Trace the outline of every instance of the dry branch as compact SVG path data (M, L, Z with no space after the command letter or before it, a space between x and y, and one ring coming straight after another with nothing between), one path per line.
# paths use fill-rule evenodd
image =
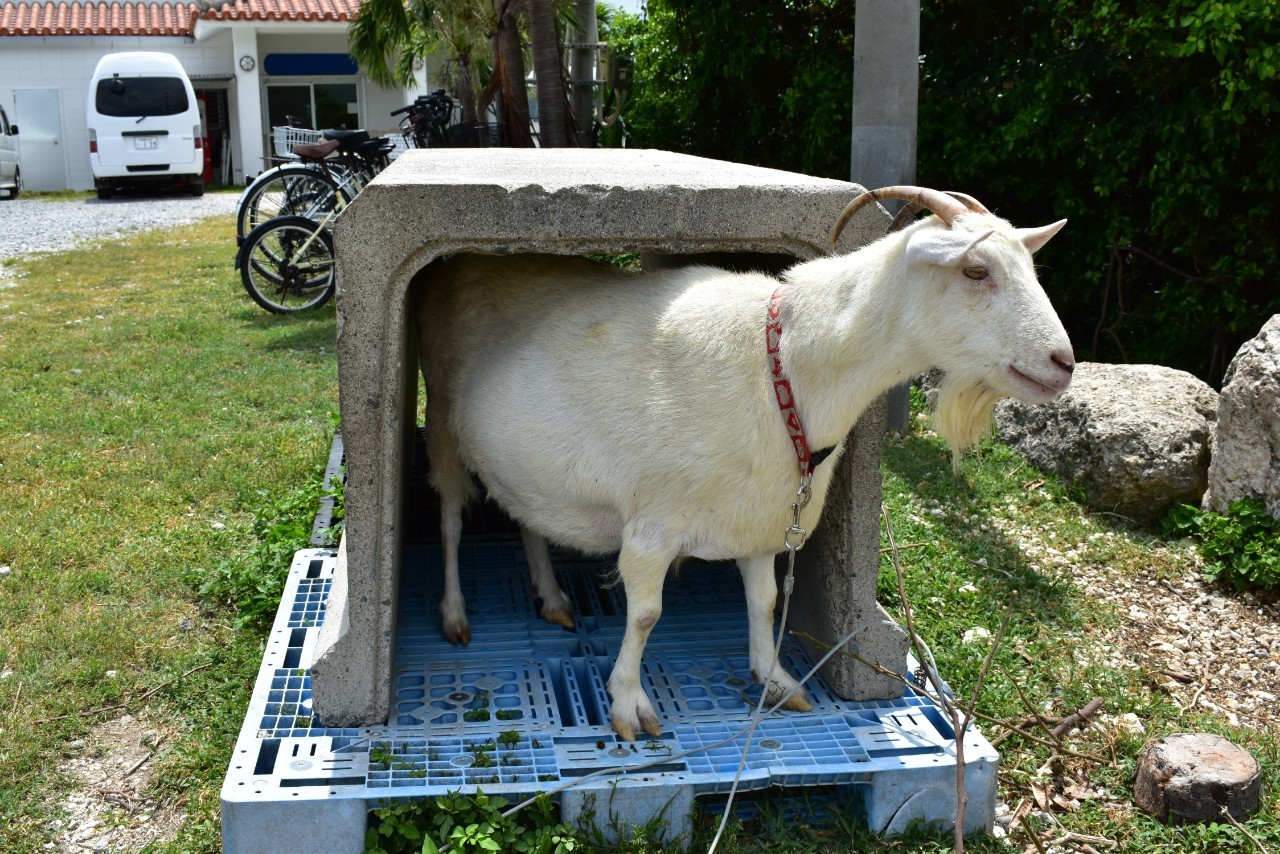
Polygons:
M1055 739L1060 739L1066 735L1075 727L1087 724L1092 716L1102 707L1104 700L1100 697L1095 697L1081 709L1066 718L1053 729L1051 734Z

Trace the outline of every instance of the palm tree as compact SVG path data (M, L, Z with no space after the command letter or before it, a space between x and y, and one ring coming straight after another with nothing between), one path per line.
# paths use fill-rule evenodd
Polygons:
M488 0L363 0L359 14L348 29L348 47L352 56L375 84L385 87L411 84L415 78L414 65L433 53L442 52L447 56L446 74L454 79L448 81L462 106L464 122L475 122L483 113L486 103L477 99L477 91L484 79L490 77L489 33L493 30L493 12Z
M541 144L552 148L574 144L572 119L567 108L567 86L556 24L556 3L551 0L362 0L360 12L348 31L349 52L374 83L386 87L411 84L414 79L414 64L441 50L458 69L454 89L463 106L463 121L476 121L494 101L504 126L506 145L532 146L519 11L526 11L539 99Z

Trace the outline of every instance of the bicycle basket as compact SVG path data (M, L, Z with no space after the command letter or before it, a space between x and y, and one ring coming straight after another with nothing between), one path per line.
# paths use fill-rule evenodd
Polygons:
M322 137L321 132L317 130L287 126L277 126L272 128L274 150L277 157L292 159L297 159L297 155L292 152L293 145L306 144L311 144L321 141Z

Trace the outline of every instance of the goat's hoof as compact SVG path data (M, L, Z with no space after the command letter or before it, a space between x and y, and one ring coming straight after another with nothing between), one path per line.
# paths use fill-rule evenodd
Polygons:
M799 712L807 712L812 710L813 706L807 695L806 691L793 680L789 679L784 681L779 679L770 680L767 699L771 703L775 703L794 688L795 692L781 705L782 709ZM758 683L762 681L754 667L751 671L751 678Z
M661 736L663 731L661 724L655 713L650 712L646 713L642 712L640 718L641 725L645 732L652 737L657 738Z
M451 643L465 645L469 644L471 637L470 627L468 622L464 620L458 622L449 620L445 620L444 625L444 635Z
M634 714L628 715L622 714L615 708L611 715L611 725L616 734L624 740L629 742L635 740L639 729L655 738L662 736L661 722L651 708L637 708Z
M567 629L572 630L576 628L570 608L565 607L561 608L553 608L548 606L541 609L541 615L547 622L559 625Z
M792 696L783 704L782 708L790 711L801 712L806 712L811 711L813 707L811 702L804 691L802 689Z

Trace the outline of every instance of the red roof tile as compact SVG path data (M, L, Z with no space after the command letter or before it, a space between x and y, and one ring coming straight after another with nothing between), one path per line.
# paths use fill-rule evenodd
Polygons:
M0 36L82 36L103 35L147 36L190 36L197 18L220 21L315 21L350 22L359 10L359 0L236 0L202 10L203 3L195 2L133 2L69 3L56 0L45 2L7 2L0 6Z
M312 21L347 22L355 17L360 5L359 0L235 0L209 9L201 16L207 20Z
M102 4L71 4L56 2L10 3L0 8L0 36L128 35L147 36L189 36L200 5L195 3L182 3L158 5L139 2Z

